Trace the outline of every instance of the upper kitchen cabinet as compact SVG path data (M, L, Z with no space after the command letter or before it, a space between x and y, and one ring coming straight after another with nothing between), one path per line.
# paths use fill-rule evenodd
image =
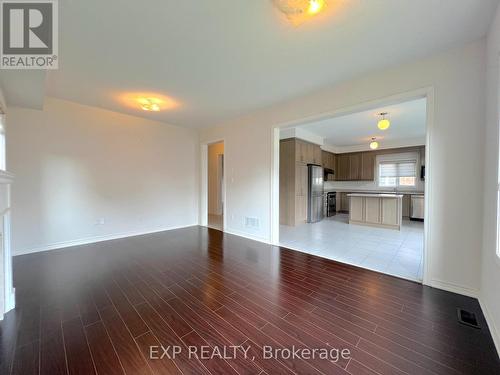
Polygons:
M313 164L319 165L321 166L323 165L322 156L322 151L319 145L312 144L313 150Z
M337 174L336 179L340 181L344 181L349 180L349 175L350 163L349 154L340 154L336 156L336 161L337 169L336 167Z
M361 179L361 153L355 153L349 155L349 177L348 179L352 181Z
M307 144L300 140L297 139L293 140L286 140L289 142L294 142L295 144L295 161L301 163L307 163Z
M375 177L374 175L375 163L375 156L376 156L374 152L363 152L361 155L361 180L369 181L373 181Z
M331 170L335 171L334 172L334 174L328 174L328 180L330 181L335 180L336 168L336 163L335 158L336 160L336 155L330 152L324 151L322 151L322 164L323 168Z
M374 181L375 153L371 152L358 152L356 153L349 153L336 155L337 168L336 169L337 174L336 179L342 181L355 181L359 180Z
M311 164L322 165L322 157L321 150L320 146L301 140L295 138L295 158L296 162L307 164Z
M326 151L322 151L322 163L323 167L329 169L334 170L336 169L335 160L335 154Z

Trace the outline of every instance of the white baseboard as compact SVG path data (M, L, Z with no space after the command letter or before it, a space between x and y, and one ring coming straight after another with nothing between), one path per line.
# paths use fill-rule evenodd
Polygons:
M426 285L439 289L474 298L479 298L479 291L475 289L470 288L460 285L443 281L436 279L431 279L430 282L425 284Z
M228 229L223 230L224 233L226 233L237 236L252 240L263 243L267 244L271 244L269 240L269 239L257 236L253 236L250 234L236 230L230 228Z
M4 317L4 315L10 311L11 310L15 308L15 288L12 288L11 292L9 294L5 300L5 302L4 309L6 311L0 312L0 321L2 321Z
M28 254L52 250L57 250L77 246L124 238L145 235L166 231L185 228L193 226L198 226L198 223L195 223L186 225L165 227L142 230L131 232L107 235L90 237L74 240L60 242L14 252L13 256L23 255Z
M500 359L500 331L496 325L492 315L486 303L480 298L479 297L478 300L482 311L488 325L489 330L496 348L498 355Z

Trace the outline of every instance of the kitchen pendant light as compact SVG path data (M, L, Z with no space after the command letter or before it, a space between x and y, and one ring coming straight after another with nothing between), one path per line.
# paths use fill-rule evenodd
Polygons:
M382 117L383 118L379 120L378 124L378 128L381 130L387 130L390 126L391 124L389 120L384 117L389 113L385 112L383 112L378 115Z
M374 150L378 148L379 147L379 143L377 142L375 137L374 136L371 140L373 141L369 144L370 149Z

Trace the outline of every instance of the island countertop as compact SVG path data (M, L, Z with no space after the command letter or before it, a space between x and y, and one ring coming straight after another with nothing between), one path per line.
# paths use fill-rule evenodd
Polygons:
M373 193L351 193L346 195L349 197L369 197L388 198L402 198L404 194L400 194L382 193L375 194Z

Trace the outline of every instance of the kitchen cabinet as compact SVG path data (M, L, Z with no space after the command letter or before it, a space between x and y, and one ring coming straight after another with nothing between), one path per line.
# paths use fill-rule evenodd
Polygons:
M402 216L405 217L409 217L410 215L410 209L411 195L407 194L405 194L403 195L402 204Z
M348 179L352 181L359 180L361 179L361 165L362 167L361 159L361 153L355 153L353 154L349 154L349 177Z
M368 223L375 224L380 223L380 203L382 201L378 198L367 197L364 198L365 212L365 216L364 221ZM351 197L352 201L363 201L363 199L360 199Z
M307 164L314 163L314 145L310 143L306 142L305 143L305 159Z
M399 225L401 222L402 214L401 209L401 205L402 199L381 199L381 225Z
M336 160L335 154L326 151L322 151L322 164L323 168L333 170L335 174L331 175L328 175L328 181L332 181L336 179L336 165L335 158Z
M295 170L295 195L298 196L305 196L307 195L308 183L308 168L306 164L296 163Z
M330 153L322 150L322 166L325 168L333 169L330 166Z
M307 143L300 140L295 140L291 139L293 140L285 140L294 143L295 147L295 161L301 163L307 163L307 157L308 159L307 150Z
M337 175L336 179L340 181L345 181L349 180L350 161L349 154L339 154L341 155L337 155L336 159L337 169L336 167Z
M373 152L365 152L361 153L361 168L360 179L366 181L372 181L374 180L375 158L375 153Z
M351 201L351 205L349 209L350 216L350 220L359 221L363 221L364 219L364 209L363 200L357 199L355 199Z
M323 165L322 152L320 146L294 138L280 140L280 224L294 226L307 220L308 169L307 164Z
M376 194L354 193L348 195L350 202L349 223L354 224L381 227L400 230L402 219L402 195L398 194Z
M357 153L352 153L336 155L337 173L336 179L342 181L357 181L361 180L370 181L374 180L375 157L375 153L371 152L359 152Z
M304 196L296 196L295 199L295 212L294 225L298 225L307 221L307 196L303 195Z
M337 211L340 212L349 212L349 199L347 193L337 193Z
M414 195L411 197L410 214L410 219L415 220L424 220L424 195Z
M413 147L408 147L404 148L370 151L348 153L335 155L336 165L335 171L336 173L336 180L341 181L374 181L376 177L376 173L375 168L377 155L385 155L393 153L408 152L413 152L418 151L422 158L425 153L425 147L421 147L417 148ZM426 160L421 160L423 166Z
M302 140L296 139L291 139L290 141L295 143L295 161L300 163L309 164L313 164L322 165L322 155L320 146Z
M319 145L312 145L313 147L313 164L319 165L321 166L323 165L322 158L322 151Z

